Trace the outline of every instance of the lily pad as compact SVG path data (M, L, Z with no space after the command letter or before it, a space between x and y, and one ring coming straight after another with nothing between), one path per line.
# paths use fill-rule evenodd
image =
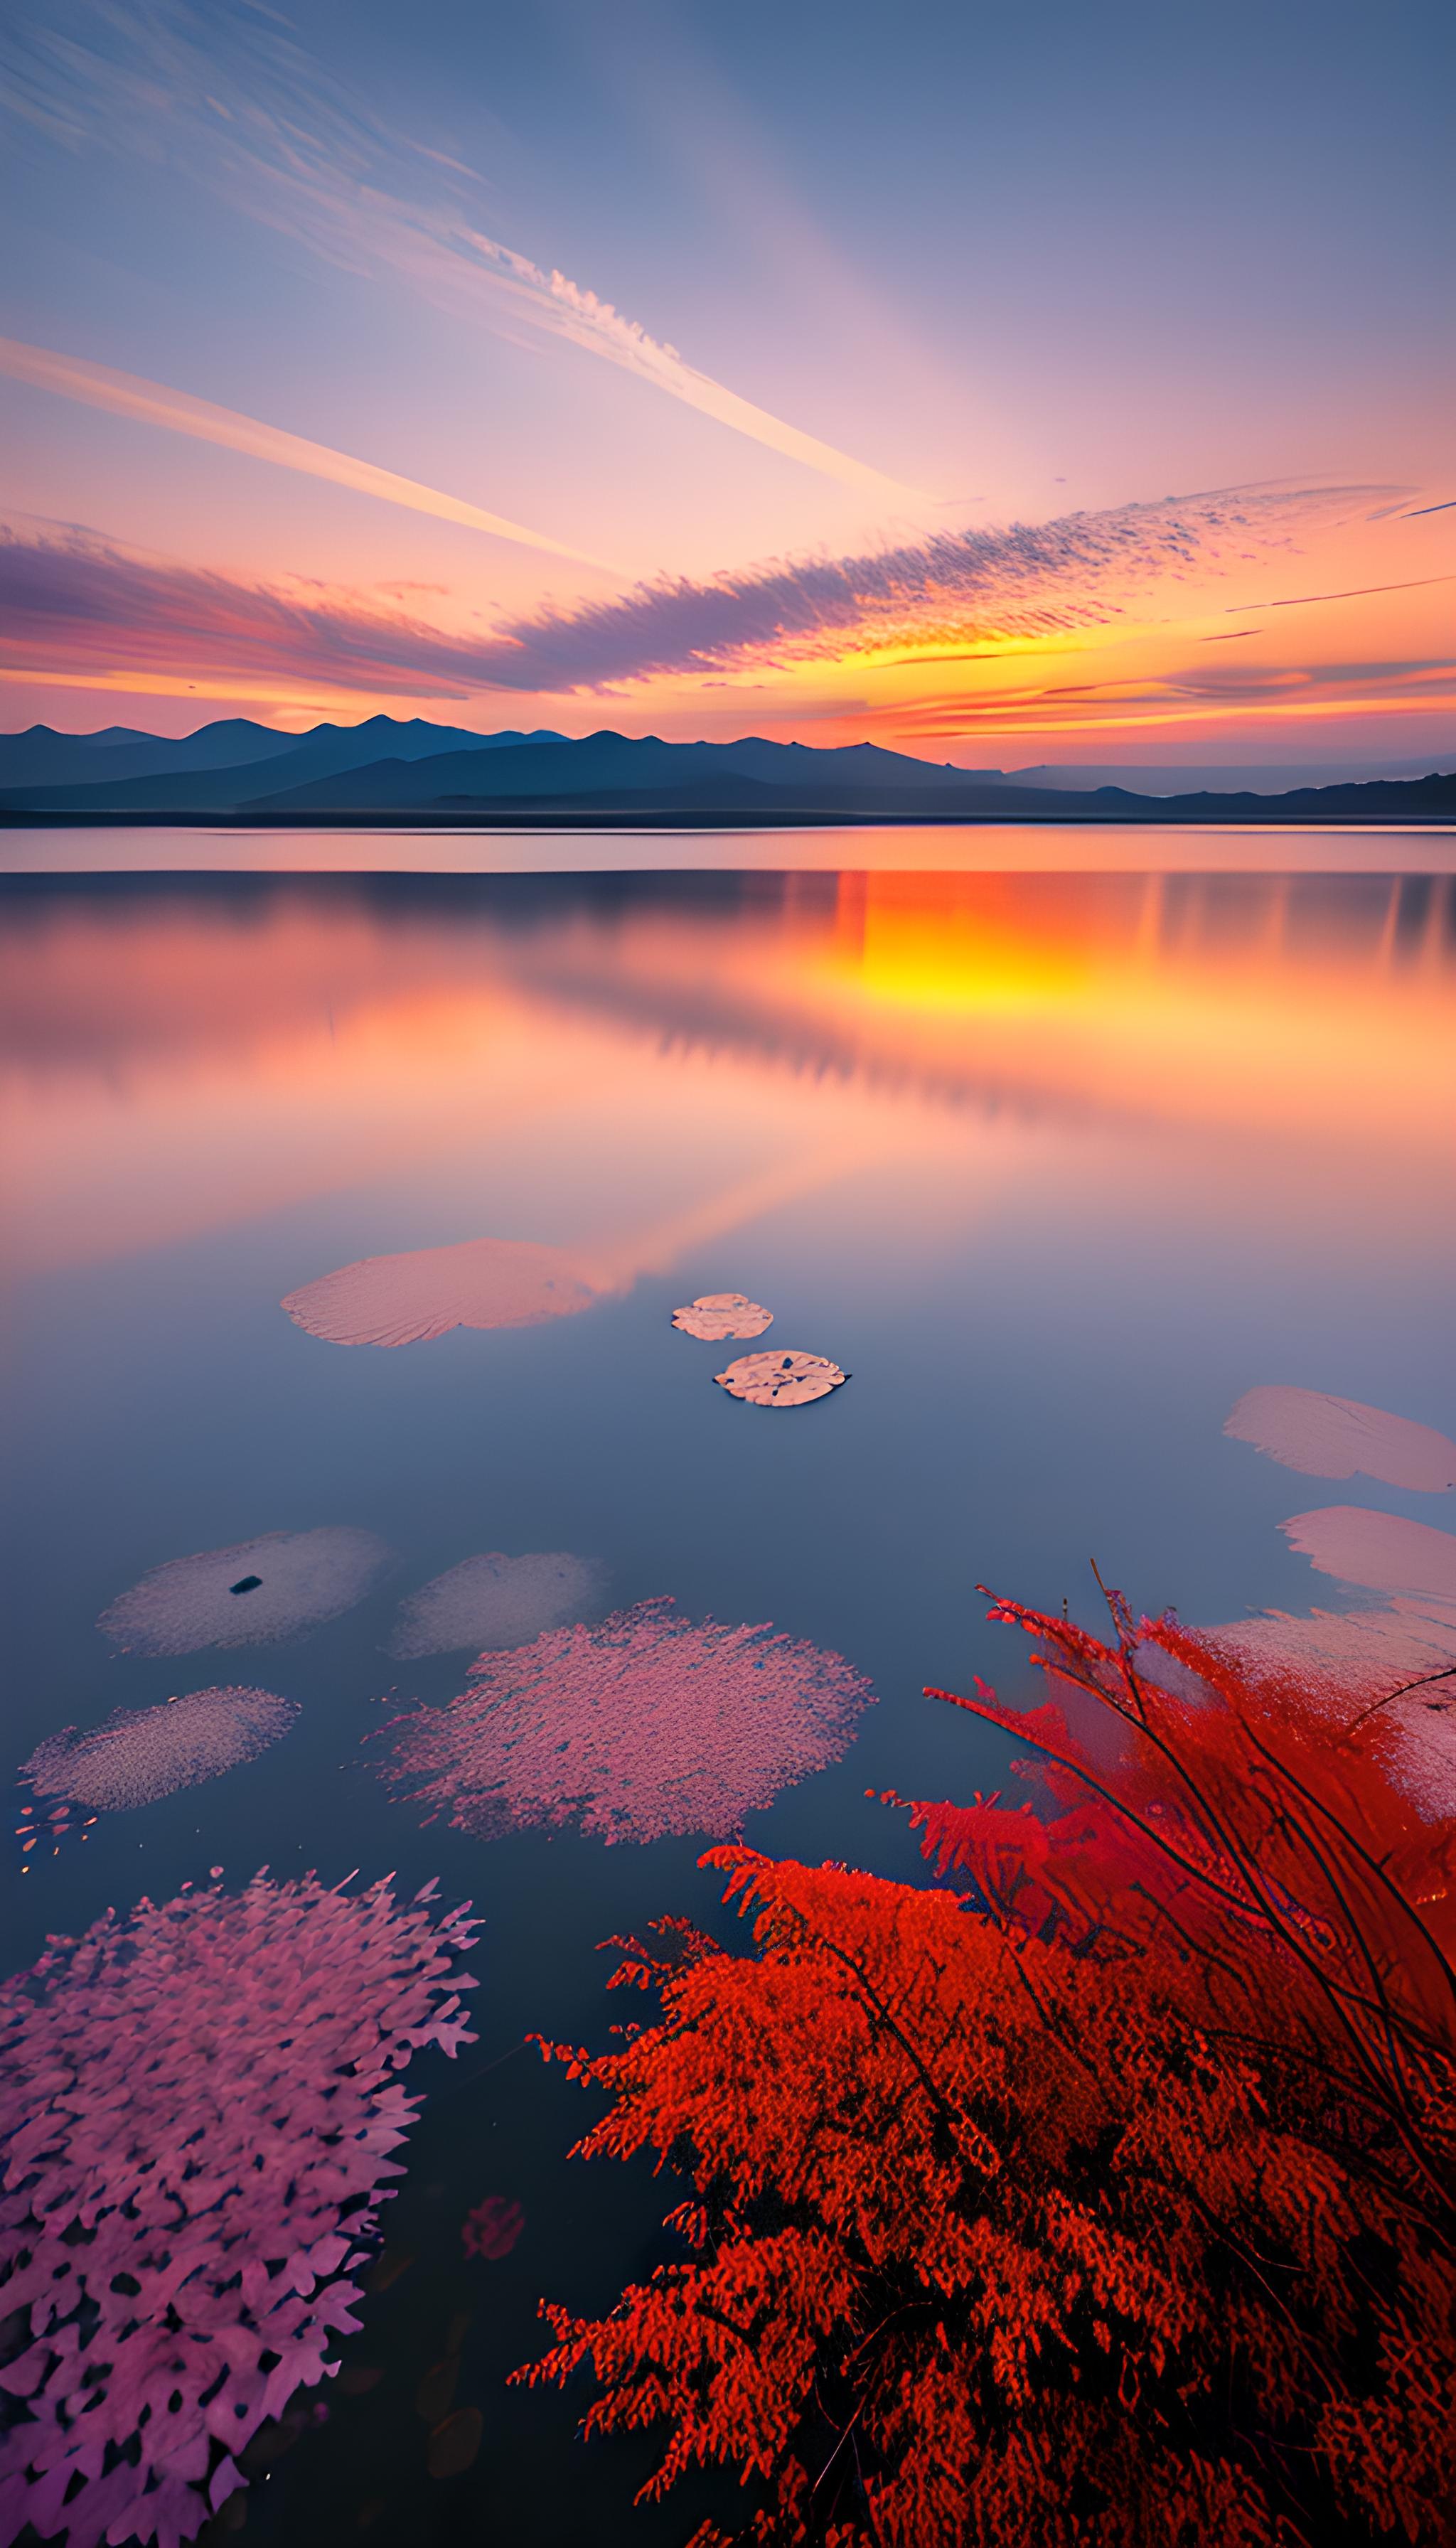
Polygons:
M96 1624L123 1652L154 1657L274 1642L304 1634L343 1614L366 1596L390 1562L391 1552L375 1534L355 1527L331 1526L297 1532L274 1532L240 1543L172 1559L158 1566L114 1600Z
M820 1400L842 1385L849 1375L830 1359L797 1349L788 1351L766 1352L737 1359L714 1378L716 1385L747 1404L768 1407L793 1407Z
M458 1326L487 1329L528 1325L584 1311L616 1286L613 1275L562 1249L533 1242L487 1238L364 1259L323 1274L289 1294L281 1305L296 1324L315 1336L337 1344L394 1347L438 1338Z
M1363 1587L1398 1593L1433 1596L1445 1602L1456 1602L1456 1536L1408 1518L1362 1507L1329 1506L1293 1516L1279 1525L1293 1546L1308 1556L1320 1572Z
M1403 1489L1440 1493L1456 1487L1456 1442L1432 1428L1363 1403L1294 1386L1263 1385L1247 1390L1232 1410L1224 1426L1226 1434L1249 1443L1287 1467L1318 1476L1342 1479L1362 1473Z
M490 1552L468 1558L403 1601L390 1651L401 1660L447 1652L512 1648L601 1605L608 1571L597 1561L559 1552L515 1556Z
M674 1311L672 1322L675 1328L702 1340L717 1341L733 1338L748 1338L762 1334L773 1320L773 1313L740 1293L728 1292L699 1296L692 1303Z

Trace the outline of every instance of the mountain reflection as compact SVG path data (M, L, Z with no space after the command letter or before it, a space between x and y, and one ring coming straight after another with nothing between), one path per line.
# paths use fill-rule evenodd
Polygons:
M711 1085L714 1122L744 1127L724 1184L825 1142L847 1160L943 1145L958 1119L1294 1147L1308 1165L1323 1152L1367 1192L1419 1188L1452 1120L1456 878L1422 876L741 874L703 877L15 879L0 894L0 1059L12 1169L29 1201L25 1262L122 1252L345 1185L413 1156L463 1154L483 1134L589 1105L649 1142L652 1117ZM649 1221L682 1206L677 1191L640 1198ZM614 1219L597 1193L593 1228Z

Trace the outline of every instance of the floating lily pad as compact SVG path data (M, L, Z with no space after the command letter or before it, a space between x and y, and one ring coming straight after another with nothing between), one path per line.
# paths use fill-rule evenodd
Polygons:
M466 1649L474 1652L514 1647L601 1605L608 1573L599 1562L561 1552L535 1553L514 1557L492 1551L465 1560L403 1601L390 1651L401 1660Z
M526 1325L585 1311L615 1286L612 1274L558 1247L488 1237L464 1242L361 1260L329 1272L290 1293L281 1304L295 1323L317 1337L338 1344L394 1347L438 1338L458 1326L486 1329Z
M1320 1572L1369 1589L1456 1601L1456 1535L1396 1515L1354 1506L1330 1506L1293 1516L1280 1525L1293 1546L1308 1556Z
M1287 1467L1318 1476L1342 1479L1361 1473L1409 1490L1442 1493L1456 1486L1456 1442L1432 1428L1365 1404L1294 1386L1260 1385L1243 1394L1225 1422L1225 1433L1247 1442Z
M130 1810L220 1774L254 1758L288 1731L300 1712L293 1701L262 1689L230 1686L202 1688L141 1710L116 1709L101 1725L81 1733L71 1726L46 1739L33 1752L18 1774L39 1796L61 1795L80 1805L108 1811ZM59 1807L47 1817L57 1833L67 1818L68 1807Z
M390 1561L390 1550L371 1531L350 1527L322 1527L301 1532L277 1532L239 1543L171 1560L155 1568L109 1605L97 1624L124 1652L160 1657L202 1650L274 1642L304 1633L342 1614L364 1598Z
M798 1350L767 1352L739 1358L714 1377L716 1384L734 1397L754 1406L786 1407L803 1405L824 1397L843 1384L848 1376L840 1366L825 1357Z
M740 1293L729 1292L697 1297L691 1304L674 1311L672 1322L675 1328L702 1340L717 1341L733 1338L747 1338L759 1335L772 1323L774 1314Z

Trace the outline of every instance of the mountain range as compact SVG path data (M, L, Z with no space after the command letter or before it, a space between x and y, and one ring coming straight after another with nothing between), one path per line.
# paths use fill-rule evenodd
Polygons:
M967 770L863 744L826 748L749 738L726 744L624 737L608 729L577 740L546 730L493 734L378 715L351 727L324 723L297 738L242 718L217 721L180 740L115 727L91 736L67 736L43 726L0 739L0 819L229 818L272 822L550 820L739 820L1032 818L1148 820L1447 819L1456 814L1456 777L1384 778L1271 792L1231 788L1156 793L1115 785L1067 786L1068 772Z

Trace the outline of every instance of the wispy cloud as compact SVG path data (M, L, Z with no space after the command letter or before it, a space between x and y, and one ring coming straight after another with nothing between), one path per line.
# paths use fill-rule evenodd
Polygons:
M1399 592L1418 590L1435 584L1456 582L1456 572L1394 583L1280 598L1267 602L1248 602L1232 606L1238 613L1258 609L1283 609L1309 606ZM1372 518L1385 518L1384 513Z
M1448 707L1456 703L1456 660L1441 656L1405 661L1343 662L1295 667L1280 665L1206 666L1134 680L1030 685L968 697L954 695L870 711L863 722L888 739L911 744L941 743L1006 732L1066 732L1128 727L1220 723L1234 717L1318 718Z
M80 403L222 446L391 502L581 564L604 564L498 514L365 461L168 387L83 360L0 335L0 372Z
M1061 517L1041 524L937 532L920 540L850 557L777 562L702 581L661 579L617 598L561 611L548 608L505 625L500 639L515 650L506 679L543 689L601 688L658 675L703 675L842 659L855 653L884 657L1051 635L1115 621L1138 592L1165 580L1189 578L1289 545L1298 534L1364 508L1375 490L1263 489L1223 491Z
M242 0L213 0L205 14L185 0L59 0L45 23L15 31L0 51L0 103L59 142L164 155L257 220L303 240L321 256L355 271L387 271L404 278L436 303L477 317L498 329L518 321L613 364L739 433L847 486L889 515L923 511L925 496L737 395L590 289L490 236L474 213L480 182L456 160L397 136L329 78L271 11ZM419 192L420 162L439 174L433 200Z
M11 673L92 677L113 686L117 676L175 677L177 686L235 678L255 696L261 682L281 691L313 683L370 696L386 693L460 699L487 685L479 645L454 639L400 612L384 613L357 594L339 595L302 582L269 589L129 552L78 526L25 524L0 527L0 667Z
M698 584L684 579L643 585L611 601L521 617L480 637L440 629L353 594L297 582L272 589L134 554L80 527L27 523L11 528L0 551L6 612L0 664L37 671L191 669L453 698L488 690L554 695L611 690L658 676L688 679L940 646L945 649L1108 625L1126 613L1139 591L1288 544L1297 532L1362 508L1376 490L1224 492L1000 529L938 533L923 541L847 558L786 561Z

